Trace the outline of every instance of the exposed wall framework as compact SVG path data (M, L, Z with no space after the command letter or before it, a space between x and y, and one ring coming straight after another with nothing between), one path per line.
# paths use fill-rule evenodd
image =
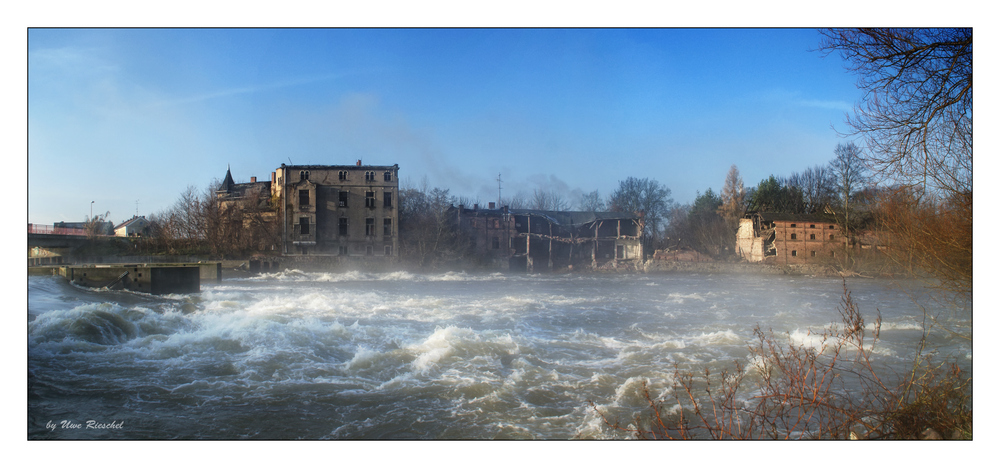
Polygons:
M644 219L637 215L625 213L566 211L551 211L497 208L492 205L489 209L459 207L456 211L456 221L460 229L468 236L474 254L487 260L495 266L513 271L549 271L585 265L595 268L606 266L618 267L622 263L634 263L643 259L641 239Z

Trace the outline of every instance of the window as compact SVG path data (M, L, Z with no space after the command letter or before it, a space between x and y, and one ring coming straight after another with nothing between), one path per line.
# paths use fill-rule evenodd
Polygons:
M791 233L790 239L795 240L797 237L797 235L793 233L792 235Z
M797 256L797 252L796 250L792 250L791 252L791 256L795 257Z
M810 224L810 228L814 228L816 227L815 224Z
M830 228L828 229L834 229L834 226L832 225L828 227Z
M392 206L392 192L384 192L383 195L383 204L384 208L391 208Z
M339 219L339 225L338 227L339 235L344 237L348 236L348 228L349 224L348 222L348 218L343 217Z
M393 236L392 235L392 218L384 218L383 223L383 235L387 237Z
M493 237L493 243L492 241L493 247L493 249L499 249L500 247L500 241L499 237Z
M796 223L792 223L791 225L790 223L790 227L794 227L793 228L797 226Z
M309 201L310 199L308 190L299 190L299 206L301 207L310 205Z
M375 222L374 218L366 218L365 223L365 236L371 236L375 235Z
M368 256L372 256L374 251L373 246L369 245L367 246L366 247L366 255Z
M300 171L300 180L308 180L309 178L309 171Z
M834 234L830 234L829 237L829 238L831 241L835 240L835 238Z
M348 207L348 204L349 192L344 191L340 191L339 194L339 206L342 207Z
M348 172L346 171L340 171L338 175L339 180L347 180L348 178Z
M375 192L371 191L366 191L365 194L365 207L368 208L375 208Z
M494 219L493 222L493 226L495 229L499 229L500 227L500 223L499 219Z
M384 256L392 256L392 246L390 245L386 245L384 248Z
M344 256L348 255L348 251L347 246L339 246L338 251L339 255Z
M616 258L620 259L624 259L625 257L625 252L624 245L617 245L616 248Z
M815 257L816 255L816 251L811 251L811 257Z
M367 171L365 174L365 181L367 182L371 182L375 181L375 172L373 171Z
M385 171L383 175L384 179L384 181L388 182L392 181L392 172L390 171Z
M301 217L299 221L300 233L302 235L308 235L310 232L310 225L308 217Z
M814 234L810 234L810 240L814 240L816 239L816 235Z

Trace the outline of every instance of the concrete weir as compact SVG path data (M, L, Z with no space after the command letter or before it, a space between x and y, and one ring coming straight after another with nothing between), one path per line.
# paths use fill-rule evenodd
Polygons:
M221 263L210 263L206 264L117 264L70 266L59 267L55 272L76 284L87 287L96 288L124 289L158 295L176 293L186 293L199 292L201 280L221 281Z

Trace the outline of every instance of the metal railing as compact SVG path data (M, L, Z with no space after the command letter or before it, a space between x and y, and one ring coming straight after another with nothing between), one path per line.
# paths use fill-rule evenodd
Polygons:
M48 234L72 236L81 236L85 237L88 236L87 230L83 228L73 228L55 227L52 225L43 225L28 223L28 234ZM95 234L98 236L111 237L109 234Z

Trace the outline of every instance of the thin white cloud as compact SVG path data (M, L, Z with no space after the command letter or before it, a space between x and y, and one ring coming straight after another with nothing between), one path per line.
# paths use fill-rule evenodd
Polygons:
M849 112L854 109L852 104L844 101L808 100L798 100L797 104L801 106L836 110L840 110L845 112Z
M245 94L251 94L284 88L292 87L312 83L336 79L346 76L346 73L340 73L318 76L301 78L274 83L261 85L237 87L233 88L185 97L157 102L155 105L162 106L167 106L199 102L215 99Z

